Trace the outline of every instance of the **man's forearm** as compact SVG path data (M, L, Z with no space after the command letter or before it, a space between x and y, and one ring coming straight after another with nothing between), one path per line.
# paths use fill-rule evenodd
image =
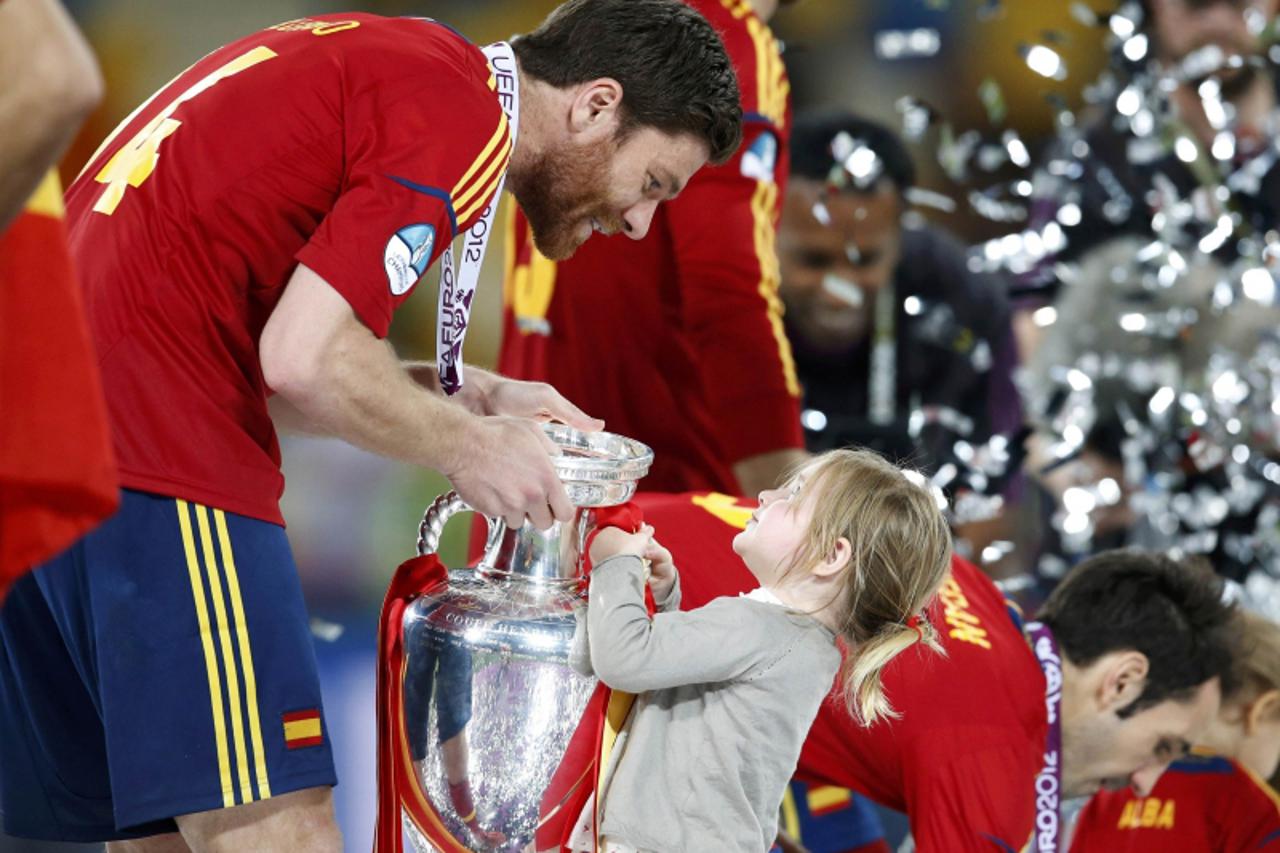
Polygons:
M416 384L432 393L440 396L462 406L469 412L479 415L494 414L488 400L488 392L495 382L501 379L500 375L469 365L465 365L464 382L463 387L451 397L445 397L440 382L438 367L434 361L403 361L403 366L408 374Z
M334 347L317 366L296 378L282 381L274 389L304 419L300 424L306 432L337 437L378 454L449 474L461 452L460 441L471 415L419 384L401 364L389 346L355 325L335 338Z
M60 158L83 121L102 99L103 82L91 51L57 0L6 0L0 3L0 98L0 188L0 231L4 231L24 206L45 174Z

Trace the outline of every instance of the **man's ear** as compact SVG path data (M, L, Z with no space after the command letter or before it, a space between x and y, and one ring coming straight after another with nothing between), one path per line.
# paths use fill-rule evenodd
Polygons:
M623 93L621 84L612 78L604 77L579 85L570 106L569 126L570 134L591 141L613 137L620 124Z
M1264 692L1253 701L1247 708L1244 721L1246 735L1252 735L1259 726L1280 716L1280 690L1274 688Z
M1135 649L1108 653L1095 663L1100 675L1096 690L1095 700L1101 711L1115 713L1129 706L1140 696L1145 688L1149 670L1149 662L1145 655Z
M837 576L849 565L852 558L852 549L850 541L845 537L840 537L836 542L830 553L813 569L814 574L824 578L833 578Z

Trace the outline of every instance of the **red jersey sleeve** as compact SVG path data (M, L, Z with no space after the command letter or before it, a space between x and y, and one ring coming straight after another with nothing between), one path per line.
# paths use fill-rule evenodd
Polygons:
M510 126L500 106L483 55L476 51L469 66L427 56L402 64L403 73L391 79L383 71L376 80L360 76L350 64L344 128L347 163L342 188L335 205L296 257L341 293L364 324L380 338L386 335L393 313L458 232L470 226L492 199L507 165L513 143Z
M711 390L709 406L729 459L736 461L769 451L804 446L800 422L800 387L782 321L782 305L778 295L779 273L775 247L778 204L785 168L778 131L771 124L749 124L742 147L732 160L722 166L703 169L668 210L685 319L701 358L705 387Z

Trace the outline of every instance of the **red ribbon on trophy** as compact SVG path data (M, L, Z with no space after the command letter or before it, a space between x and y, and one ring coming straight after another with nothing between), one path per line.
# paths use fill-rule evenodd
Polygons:
M577 728L544 794L534 848L537 853L569 853L568 844L589 798L595 794L592 837L598 839L598 829L595 825L599 814L600 790L616 738L626 720L634 701L634 694L613 690L600 682L591 696ZM583 557L583 585L587 583L592 566L589 554L591 543L600 530L611 526L635 533L644 524L640 508L631 503L596 510L595 530L587 537ZM657 611L650 589L646 586L645 599L650 616Z
M435 554L411 558L397 569L385 598L379 622L377 693L377 757L378 805L374 844L374 853L403 853L402 815L438 849L447 853L467 853L472 849L458 840L446 827L443 818L426 797L416 777L404 714L404 682L406 663L404 644L404 614L414 600L448 582L448 571ZM633 704L634 694L611 690L601 683L597 686L543 797L534 844L536 851L564 851L589 798L599 790L615 740ZM595 534L607 526L635 532L643 525L639 508L630 504L596 510L596 528L586 542L587 551ZM651 615L656 609L650 590L646 589L646 604ZM591 567L589 556L583 554L584 584Z
M447 830L440 815L425 797L415 777L404 717L403 693L405 664L403 619L406 608L417 598L448 581L447 569L435 554L411 558L396 570L384 601L379 624L379 661L377 677L377 753L378 807L374 843L374 853L403 853L401 814L408 817L422 834L444 853L465 853L469 850Z

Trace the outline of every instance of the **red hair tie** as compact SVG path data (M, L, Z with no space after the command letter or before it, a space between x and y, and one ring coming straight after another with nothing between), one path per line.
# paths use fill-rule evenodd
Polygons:
M906 627L910 628L916 632L919 642L924 642L925 639L923 630L921 626L921 620L919 614L914 614L904 622Z

